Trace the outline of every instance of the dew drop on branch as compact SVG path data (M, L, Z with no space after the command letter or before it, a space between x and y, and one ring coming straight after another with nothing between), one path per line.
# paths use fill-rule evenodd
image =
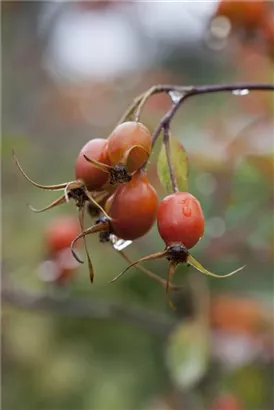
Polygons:
M236 90L232 91L232 94L237 95L238 95L242 96L247 95L249 94L249 90L247 89L242 89L240 90Z
M171 91L168 93L173 103L175 103L175 104L179 102L179 101L183 95L183 94L177 91Z

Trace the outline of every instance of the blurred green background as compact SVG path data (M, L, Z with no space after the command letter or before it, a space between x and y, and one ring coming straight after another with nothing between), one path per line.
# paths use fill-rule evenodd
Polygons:
M97 237L88 237L88 243L95 269L95 283L90 285L86 264L81 266L65 286L59 287L41 280L37 275L38 267L47 257L45 230L54 218L65 215L77 216L75 206L71 203L42 214L33 214L25 204L41 207L56 198L57 194L36 189L20 175L10 156L14 148L28 176L42 184L60 183L74 179L74 161L83 145L91 138L107 137L133 98L157 83L180 85L243 82L273 82L273 57L262 36L254 37L253 31L242 36L238 32L213 30L210 22L218 3L102 2L25 2L4 1L2 5L2 332L2 405L4 410L203 410L270 410L273 406L273 157L273 93L256 92L243 96L223 94L196 97L189 100L175 116L171 131L184 145L190 159L190 192L199 198L206 216L205 236L192 252L203 265L216 273L224 273L246 264L244 271L224 281L204 277L194 270L181 267L176 271L175 282L183 285L182 291L174 292L175 313L168 307L163 287L135 269L113 284L108 281L126 267L126 262L107 244L100 244ZM146 105L142 120L152 131L171 104L167 96L154 96ZM164 249L155 227L145 237L131 245L126 252L133 259ZM149 170L150 179L162 198L166 193L159 183L156 165L159 144L153 154ZM157 261L145 265L164 279L167 272L167 262Z

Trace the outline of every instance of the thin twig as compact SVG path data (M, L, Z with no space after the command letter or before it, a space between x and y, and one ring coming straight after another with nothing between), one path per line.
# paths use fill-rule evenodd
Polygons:
M155 87L151 87L148 91L144 93L138 104L136 108L135 117L134 115L134 120L137 122L139 122L140 118L140 116L142 109L146 102L150 97L156 93L157 87L158 86L153 86Z
M121 118L119 120L117 126L126 121L130 119L130 117L142 99L145 93L142 93L142 94L135 98L133 102L132 103L123 114Z
M242 90L255 91L274 91L274 84L263 84L259 83L255 84L245 83L237 83L233 84L210 85L198 86L193 86L189 87L189 91L186 91L186 88L181 88L183 90L181 98L177 100L170 109L162 118L152 135L152 147L155 144L160 134L161 130L168 126L178 110L185 100L193 96L207 94L223 92L244 91ZM180 93L180 86L174 86L172 91L179 91Z
M193 95L213 93L220 92L228 92L248 90L249 91L274 91L274 84L260 83L235 83L231 84L218 84L212 85L192 86L190 90L191 91L186 92L184 96L189 96Z
M127 120L133 113L136 109L134 119L137 123L140 119L141 112L145 104L151 96L161 93L168 93L174 91L182 93L189 92L192 90L192 86L169 85L163 85L160 84L153 86L146 91L135 98L133 102L128 108L121 118L118 123L119 124Z
M163 93L163 92L167 93L171 93L173 91L179 92L183 95L184 93L192 91L192 87L186 86L162 85L157 85L152 87L148 90L148 91L142 94L142 98L139 100L139 104L137 104L136 110L134 118L137 123L140 119L140 116L143 108L146 103L150 97L158 93Z
M243 91L243 90L252 91L274 91L274 84L265 84L259 83L255 84L245 83L237 83L233 84L226 84L194 86L168 85L155 85L148 90L137 97L119 121L119 124L127 119L136 109L135 116L135 121L139 121L142 109L144 105L151 96L161 92L170 93L173 91L181 93L181 97L175 102L173 104L169 111L164 115L154 131L152 135L152 146L153 148L161 132L165 125L169 125L172 119L183 102L188 98L195 95L209 94L211 93ZM142 167L145 168L147 163Z
M136 108L135 121L139 121L140 113L141 109L144 105L148 98L153 95L159 93L172 91L175 87L171 85L155 85L135 98L131 105L128 108L122 116L119 121L118 124L120 124L128 120L135 110Z
M163 141L165 146L166 156L169 172L173 190L173 192L177 192L179 191L177 182L176 178L172 161L171 157L170 140L170 132L167 126L165 126L164 131L164 136Z

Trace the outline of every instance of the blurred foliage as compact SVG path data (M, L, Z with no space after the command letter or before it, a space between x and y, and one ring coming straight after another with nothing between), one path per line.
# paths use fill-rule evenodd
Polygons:
M208 330L206 326L198 322L191 322L178 326L171 336L169 340L167 351L167 363L170 369L170 372L175 383L181 389L186 390L196 385L199 380L206 374L209 357L208 334Z
M4 1L2 5L2 76L3 80L2 109L2 253L3 275L11 278L16 287L25 291L42 292L66 303L77 297L89 300L117 300L127 311L133 305L178 319L178 327L169 335L153 335L132 323L90 318L75 318L33 309L25 310L4 303L2 307L2 404L4 410L115 410L153 409L178 410L210 410L215 398L223 392L239 398L244 410L270 410L273 405L273 319L269 313L273 311L273 93L254 93L244 96L223 94L197 97L189 100L176 115L172 124L172 132L183 144L188 154L190 170L189 189L201 201L206 217L205 238L194 248L193 255L211 270L225 273L247 263L246 269L230 279L219 281L206 277L206 285L210 292L211 313L204 312L204 319L211 325L209 340L203 340L207 333L196 327L195 307L200 299L188 288L186 278L200 274L181 266L176 272L175 281L186 287L174 294L176 313L170 310L161 287L136 269L112 285L107 282L126 266L121 257L107 244L100 244L97 237L87 238L96 273L94 286L90 285L86 265L80 266L78 274L64 289L38 280L36 267L48 256L43 234L52 218L67 213L76 217L74 206L69 204L40 215L29 212L26 202L38 207L54 199L54 193L36 190L19 175L10 156L13 147L30 177L41 183L60 183L74 178L74 159L86 141L94 137L106 137L135 96L157 83L174 83L181 84L248 81L264 82L273 80L273 58L268 49L234 36L222 49L210 48L205 28L201 39L161 43L160 56L155 51L159 40L155 33L145 37L141 16L133 11L130 16L136 35L143 40L143 54L139 57L142 61L153 55L152 61L125 74L104 79L85 78L80 82L66 76L60 80L52 75L50 63L47 59L50 35L58 24L60 16L68 10L72 19L80 13L116 13L124 18L134 4L123 7L117 2L81 2L81 12L75 2L66 2L59 8L52 2L52 10L43 2L18 2ZM128 253L133 260L158 249L163 245L155 226L148 235L128 248ZM146 107L142 120L152 131L169 106L165 97L155 95ZM149 167L150 179L162 198L166 194L157 175L157 153L161 150L158 143ZM167 262L155 261L145 265L154 272L164 277L167 270ZM193 23L203 19L197 9L192 16ZM214 298L220 294L228 298L225 303ZM217 306L223 313L216 318ZM233 311L237 321L228 314ZM258 329L254 334L254 322Z

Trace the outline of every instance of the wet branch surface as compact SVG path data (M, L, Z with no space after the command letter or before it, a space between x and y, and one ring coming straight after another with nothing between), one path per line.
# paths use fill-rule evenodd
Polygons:
M152 145L154 145L162 129L168 129L173 118L178 110L185 101L187 99L191 97L200 95L218 93L224 92L231 93L235 92L235 97L237 91L241 96L240 92L247 91L247 93L254 91L274 91L274 84L253 83L235 83L233 84L223 84L211 85L191 86L187 87L179 86L162 86L162 89L155 87L158 92L166 92L175 91L181 93L181 98L180 96L176 102L175 101L169 111L164 115L154 131L152 135Z

